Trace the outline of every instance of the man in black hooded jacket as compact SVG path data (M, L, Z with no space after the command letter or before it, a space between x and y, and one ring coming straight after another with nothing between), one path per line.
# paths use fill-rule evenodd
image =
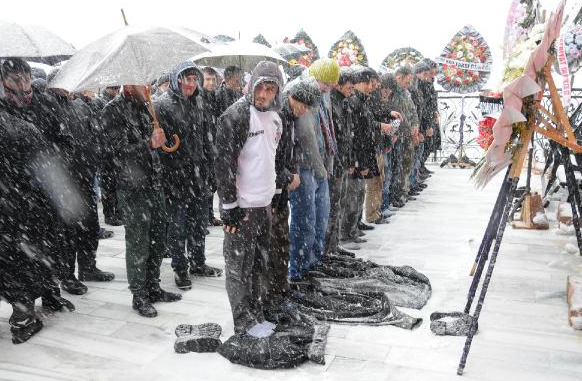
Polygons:
M0 68L0 154L0 227L0 296L12 304L13 313L9 320L14 344L24 343L43 327L42 321L35 315L34 300L42 296L42 306L50 311L66 309L74 310L73 304L61 297L56 279L56 272L60 268L58 250L58 182L53 181L45 174L64 169L61 160L43 135L28 119L32 120L30 108L35 94L38 98L34 104L38 106L39 96L32 91L30 69L26 62L20 59L7 59Z
M187 61L178 65L171 71L168 90L154 101L154 106L161 125L169 135L177 134L181 140L180 148L174 152L161 153L161 161L163 165L164 189L168 214L168 248L172 257L172 266L174 270L176 285L182 289L191 289L191 282L188 272L201 276L220 276L222 271L205 264L205 232L208 221L208 199L211 193L209 181L213 154L213 146L202 99L200 95L202 73L195 63Z
M264 286L267 276L267 262L269 255L271 220L271 204L276 188L276 151L282 132L282 122L277 112L281 109L281 98L282 76L277 65L271 62L262 61L254 69L247 96L238 100L220 117L217 132L217 156L215 162L215 172L222 209L221 214L225 229L224 250L226 269L226 286L233 316L235 333L246 333L259 337L266 337L273 333L274 325L266 321L263 314Z

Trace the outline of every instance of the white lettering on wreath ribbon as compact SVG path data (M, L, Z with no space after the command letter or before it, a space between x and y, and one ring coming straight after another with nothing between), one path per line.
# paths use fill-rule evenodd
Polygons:
M490 72L491 70L491 65L486 63L481 63L467 62L441 57L437 57L435 61L439 63L453 65L459 69L462 69L475 71Z
M562 76L562 96L563 105L566 109L570 103L571 99L571 91L570 76L567 59L565 51L565 37L563 34L559 37L558 50L558 61L560 72Z

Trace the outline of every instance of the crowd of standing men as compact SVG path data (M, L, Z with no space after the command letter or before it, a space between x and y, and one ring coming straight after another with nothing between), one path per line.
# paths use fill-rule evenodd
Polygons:
M283 303L295 282L300 282L322 263L326 254L349 254L365 243L364 231L389 222L389 217L424 190L430 172L423 164L439 146L437 98L433 83L437 65L426 58L413 67L403 66L391 74L380 74L368 67L341 68L333 59L319 59L287 84L278 65L265 61L258 64L245 88L243 71L231 65L221 75L211 67L201 68L191 61L181 63L151 86L108 87L99 94L88 92L76 94L49 86L56 69L46 78L36 77L26 61L14 58L1 62L0 121L0 296L13 306L10 324L14 344L26 341L42 328L42 320L35 314L34 301L41 297L43 307L51 311L74 310L74 305L60 295L60 289L78 296L88 291L84 281L111 281L115 274L100 270L95 262L100 231L94 181L100 180L105 223L125 226L127 280L133 296L132 307L145 318L158 315L153 303L179 301L182 294L164 291L160 286L160 270L164 256L170 256L176 286L183 291L192 288L191 276L221 276L223 271L205 264L205 239L208 225L223 225L226 286L236 331L265 338L275 330L274 324L265 320L263 309ZM179 135L181 144L174 153L162 149L171 135ZM214 194L218 191L221 220L214 216ZM153 127L154 113L162 128Z

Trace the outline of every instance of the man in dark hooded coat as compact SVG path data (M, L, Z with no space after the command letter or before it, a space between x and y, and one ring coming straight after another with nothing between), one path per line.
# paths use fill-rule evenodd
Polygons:
M42 306L51 312L64 309L74 310L73 304L61 297L56 279L59 263L57 242L59 238L57 202L58 192L56 183L47 178L46 174L64 168L60 159L39 129L22 117L28 115L34 96L31 86L30 68L25 61L18 59L7 59L0 68L0 172L0 245L0 296L12 305L13 313L9 320L13 343L18 344L28 340L43 327L42 320L35 314L34 300L42 296Z
M217 129L215 171L220 201L222 205L221 216L224 223L225 236L224 241L224 252L226 267L226 286L234 321L235 333L247 333L260 337L266 337L273 333L274 324L265 321L263 313L263 304L267 274L267 262L269 254L271 221L271 202L276 190L276 151L282 132L282 123L278 113L281 107L282 76L276 64L264 60L254 68L247 96L238 100L220 117Z
M205 264L205 230L208 223L208 199L210 195L210 175L213 154L211 137L208 127L208 121L203 109L204 104L200 95L202 73L195 63L188 61L176 66L171 72L168 90L154 101L154 106L161 125L169 135L177 134L181 141L179 149L174 152L161 153L161 160L163 167L164 191L168 216L168 248L172 257L172 267L175 273L175 282L180 289L191 289L191 282L188 272L201 276L220 276L222 271Z

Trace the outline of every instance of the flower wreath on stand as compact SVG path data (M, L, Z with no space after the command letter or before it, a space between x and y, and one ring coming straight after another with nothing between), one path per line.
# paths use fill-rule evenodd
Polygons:
M289 64L292 66L297 65L302 65L308 68L315 60L319 59L319 54L317 46L313 42L310 36L302 29L301 29L291 41L287 38L284 39L283 43L295 43L309 48L312 51L296 59L289 60Z
M368 66L368 59L365 50L358 37L350 30L349 30L331 47L328 57L337 61L340 66L346 66L348 67L354 65Z
M386 56L381 65L381 69L383 69L386 71L396 71L399 67L408 65L409 66L413 66L424 58L422 54L417 50L411 47L407 47L403 48L397 49Z
M442 66L442 70L437 79L438 83L446 90L458 93L469 93L477 91L487 82L490 74L492 61L490 49L488 45L480 34L471 26L466 26L458 32L447 45L437 60Z

